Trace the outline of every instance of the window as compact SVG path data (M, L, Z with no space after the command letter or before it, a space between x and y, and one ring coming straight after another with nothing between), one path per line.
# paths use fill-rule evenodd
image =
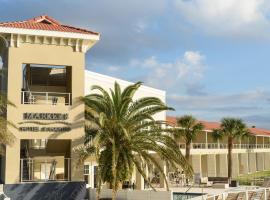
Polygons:
M90 169L89 171L90 167L89 165L84 165L84 179L86 184L90 184L89 183Z
M89 175L90 173L90 169L89 171L90 166L88 165L84 165L84 175Z

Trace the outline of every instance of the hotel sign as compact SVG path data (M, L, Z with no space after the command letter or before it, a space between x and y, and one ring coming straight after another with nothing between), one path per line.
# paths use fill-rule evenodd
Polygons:
M66 113L23 113L23 120L29 120L33 121L48 120L59 121L63 121L68 119L68 114ZM30 126L27 126L23 127L19 127L19 130L22 132L67 132L71 131L71 128L69 127L44 127Z
M23 113L23 120L67 120L68 118L68 114L66 113L62 114L64 113Z
M18 129L22 132L68 132L72 129L69 127L21 127Z

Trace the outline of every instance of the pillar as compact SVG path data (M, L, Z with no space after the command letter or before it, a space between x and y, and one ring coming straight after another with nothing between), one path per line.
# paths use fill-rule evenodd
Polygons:
M265 152L264 155L264 169L266 170L270 170L270 153L269 152Z
M166 183L165 179L167 178L167 169L166 162L162 161L161 160L161 165L164 171L165 175L165 178L161 173L160 178L160 187L162 188L166 188Z
M77 149L79 145L77 144L82 144L84 143L84 139L82 138L78 138L80 139L76 139L76 141L71 141L71 154L70 169L71 181L83 181L84 179L84 165L83 163L79 163L79 156L75 149Z
M137 169L136 170L136 181L135 182L136 190L144 190L144 179L142 175L141 175Z
M217 177L226 177L228 176L227 155L228 154L217 154L216 157L216 165Z
M201 176L203 177L207 177L208 176L207 163L207 155L201 155Z
M197 173L201 175L202 174L201 163L201 155L191 155L191 158L190 156L191 163L194 173Z
M249 172L252 173L256 172L257 169L256 164L256 153L248 153L248 158L249 168Z
M256 157L257 171L264 171L264 153L256 153Z
M5 170L5 184L11 184L20 183L20 139L16 139L12 145L10 146L6 146L6 153Z
M214 154L210 154L208 155L207 156L207 169L208 177L216 177L217 173L216 172L216 155Z
M216 175L216 155L214 154L209 154L205 155L201 155L201 160L200 167L195 170L199 171L200 169L201 173L201 176L204 177L215 177Z
M232 177L237 177L239 174L239 160L238 155L237 153L233 153L232 156Z
M242 154L238 154L239 162L239 174L248 174L249 171L248 166L248 154L246 153L240 153Z

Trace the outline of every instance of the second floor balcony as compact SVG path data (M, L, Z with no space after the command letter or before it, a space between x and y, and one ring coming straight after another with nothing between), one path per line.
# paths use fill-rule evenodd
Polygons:
M23 64L23 80L21 94L21 103L24 104L50 105L66 105L68 106L72 104L72 76L71 67L67 66L54 66L50 65L30 64Z
M227 149L228 147L229 146L225 143L192 143L191 146L192 149ZM233 144L233 149L270 149L270 144ZM179 148L181 149L185 149L186 147L187 146L183 143L179 143Z
M72 101L71 100L71 93L67 93L51 92L45 92L27 91L23 91L21 92L22 100L22 104L28 104L47 105L64 105L68 106L71 105Z

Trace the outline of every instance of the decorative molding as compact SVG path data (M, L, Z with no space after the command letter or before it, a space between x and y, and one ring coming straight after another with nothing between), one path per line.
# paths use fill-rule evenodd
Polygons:
M60 32L50 31L32 30L24 29L8 28L0 27L0 37L4 39L5 41L7 46L19 48L21 44L21 43L42 44L48 45L67 46L71 46L74 50L76 52L81 52L86 53L88 49L90 49L99 39L99 35L91 35L72 33Z

